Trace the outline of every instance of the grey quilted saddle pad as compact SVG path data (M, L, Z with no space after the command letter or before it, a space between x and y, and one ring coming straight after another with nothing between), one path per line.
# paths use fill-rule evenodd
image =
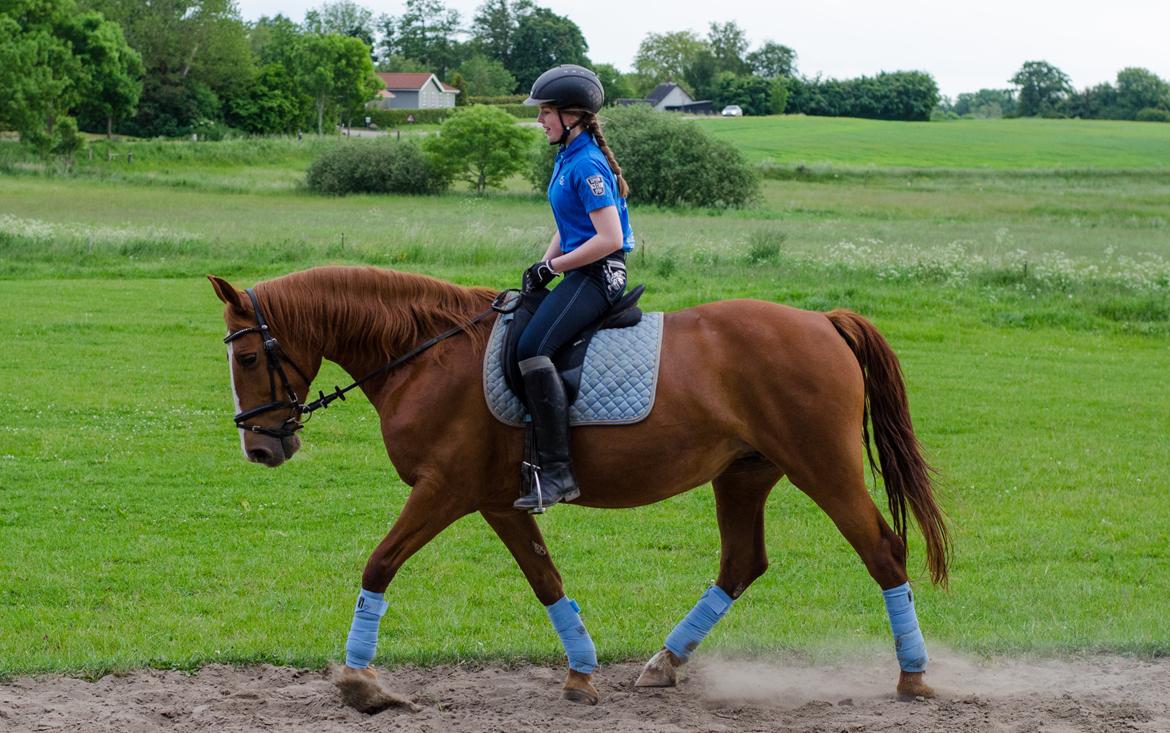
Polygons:
M652 410L657 383L663 330L663 314L659 312L645 313L637 325L627 328L600 330L593 336L584 360L578 397L570 408L570 425L632 424L643 420ZM504 377L501 353L505 327L511 316L502 314L495 323L487 346L483 374L484 392L489 409L496 418L509 425L522 426L528 418L524 405L507 386Z

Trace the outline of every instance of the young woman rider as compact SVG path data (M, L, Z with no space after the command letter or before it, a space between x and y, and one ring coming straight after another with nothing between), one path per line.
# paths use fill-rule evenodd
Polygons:
M570 465L568 407L564 387L551 358L556 351L604 313L624 292L626 285L625 254L634 248L626 201L628 186L604 136L596 115L605 98L601 83L595 73L578 65L562 65L544 72L534 83L525 104L541 106L538 118L550 145L560 145L547 193L557 227L542 259L524 271L524 291L543 288L561 274L565 279L544 299L518 341L517 354L535 430L540 467L531 492L513 503L519 510L538 511L559 501L572 501L580 492Z

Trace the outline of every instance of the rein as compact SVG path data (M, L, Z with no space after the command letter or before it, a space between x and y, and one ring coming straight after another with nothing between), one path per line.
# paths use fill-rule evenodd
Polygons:
M519 299L509 303L506 296L514 290L504 290L494 298L490 307L465 323L453 327L419 344L408 352L390 361L343 388L335 385L334 391L328 394L319 389L319 398L308 403L303 403L292 386L282 362L287 362L306 383L310 381L296 363L283 350L278 340L271 333L254 290L249 287L246 292L254 307L257 324L233 332L224 338L224 343L229 343L249 333L260 333L263 342L270 386L270 402L238 413L234 417L237 428L281 439L291 436L305 425L299 418L329 405L336 400L345 400L345 394L361 385L398 367L439 343L465 330L494 312L506 313L516 309ZM292 413L281 426L275 429L246 422L252 417L279 409L289 409ZM276 376L280 377L286 400L278 399L276 388Z

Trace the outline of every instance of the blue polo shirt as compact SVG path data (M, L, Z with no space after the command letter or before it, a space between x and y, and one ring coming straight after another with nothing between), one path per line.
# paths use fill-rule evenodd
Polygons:
M606 157L588 132L583 132L558 153L548 189L548 197L560 236L561 251L566 253L574 250L597 234L589 216L590 212L609 206L617 207L623 238L622 250L627 253L634 248L634 238L629 222L627 203L619 194L616 179Z

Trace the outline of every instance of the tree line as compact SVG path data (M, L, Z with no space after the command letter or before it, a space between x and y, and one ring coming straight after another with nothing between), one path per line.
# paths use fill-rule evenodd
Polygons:
M706 35L685 31L647 34L640 43L631 72L590 60L585 36L573 21L529 0L485 0L469 19L439 0L405 0L400 13L377 15L354 0L328 0L297 22L280 14L245 23L232 0L6 0L0 7L0 128L13 129L40 150L66 153L78 144L77 129L142 136L223 135L233 130L261 134L324 131L359 117L381 87L373 71L428 71L461 91L456 100L516 101L544 69L564 62L593 67L604 83L610 104L620 99L642 99L659 83L673 80L697 99L711 100L717 108L736 103L748 114L796 113L923 121L933 114L986 116L1037 115L1149 120L1170 112L1168 84L1145 69L1123 69L1116 81L1076 92L1064 73L1043 61L1026 63L1011 81L1015 89L986 90L942 100L933 76L921 71L903 71L845 80L803 77L798 71L796 50L768 39L753 49L743 28L733 21L710 24Z
M1154 121L1170 122L1170 83L1145 68L1127 67L1118 72L1114 83L1106 82L1076 91L1066 73L1046 61L1026 61L1010 80L1015 89L982 89L977 92L960 94L954 100L942 99L939 110L944 115L990 118L1035 116L1067 118Z

